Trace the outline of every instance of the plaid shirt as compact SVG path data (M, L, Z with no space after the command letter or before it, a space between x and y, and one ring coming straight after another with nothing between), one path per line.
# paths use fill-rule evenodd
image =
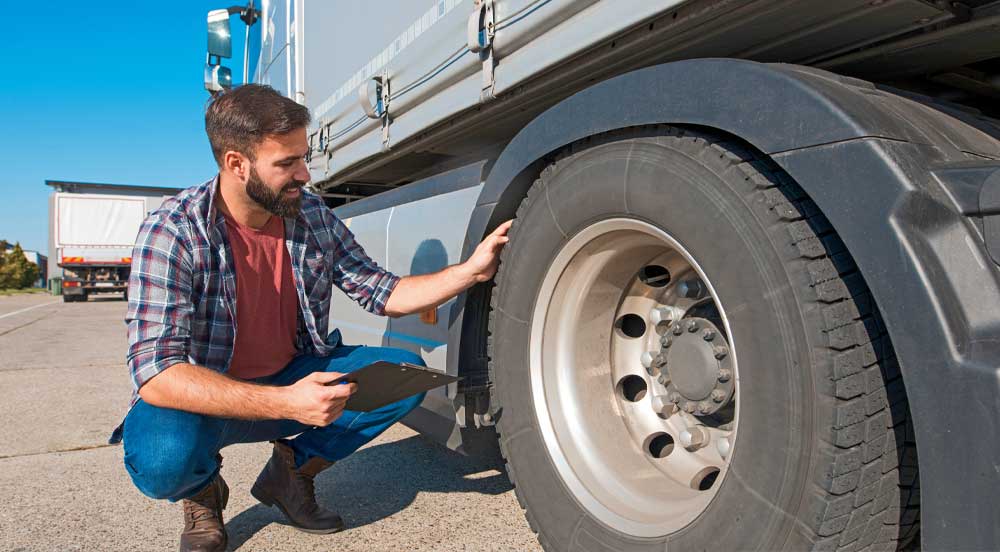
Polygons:
M151 213L141 226L133 252L128 291L129 298L126 319L129 342L127 361L134 386L130 407L138 401L138 389L156 375L177 363L187 362L221 372L228 371L236 335L236 276L223 215L214 206L218 176L202 185L186 189ZM348 228L316 195L303 191L301 213L295 218L285 218L285 241L292 263L292 272L299 299L298 327L296 346L300 353L327 356L339 343L339 331L328 336L329 308L334 284L369 312L384 316L385 304L400 278L378 266L364 251ZM120 427L113 433L110 442L120 442Z

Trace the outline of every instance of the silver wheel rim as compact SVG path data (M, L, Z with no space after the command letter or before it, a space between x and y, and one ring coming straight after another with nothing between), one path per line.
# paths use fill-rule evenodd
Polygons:
M590 514L611 528L636 537L656 537L670 534L688 525L707 508L724 480L735 451L740 402L736 351L725 314L709 279L685 248L661 229L635 219L619 218L597 222L572 237L555 258L545 276L532 313L529 352L532 399L545 446L561 478L575 498ZM663 331L671 340L678 321L706 320L697 331L708 333L711 326L725 333L715 338L716 350L727 349L718 373L729 374L730 383L718 383L713 396L719 398L723 386L730 390L724 409L708 417L673 407L668 392L686 382L680 376L708 373L686 368L677 359L690 359L702 347L686 334L678 336L673 349L662 349ZM667 383L644 366L657 351L673 361L662 369ZM647 267L664 267L669 273L669 283L641 277L655 271ZM701 396L687 385L679 405L689 407L687 396ZM693 315L712 311L711 321ZM636 378L645 380L645 394L636 393L642 386ZM640 317L646 329L639 335L640 324L633 317Z

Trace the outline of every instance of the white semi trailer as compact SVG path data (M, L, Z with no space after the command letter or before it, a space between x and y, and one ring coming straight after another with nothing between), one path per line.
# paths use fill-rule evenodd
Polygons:
M331 290L331 321L348 341L418 349L430 365L464 377L461 383L431 395L406 422L458 449L495 435L530 523L546 550L877 550L919 546L932 550L1000 550L1000 473L1000 125L1000 1L849 0L410 0L265 2L210 14L208 88L227 86L228 14L241 13L260 52L246 53L246 71L310 108L316 121L310 130L312 183L378 262L400 275L430 272L464 259L487 232L506 219L516 219L497 277L429 314L392 319L368 316Z
M46 184L54 189L49 200L49 224L50 232L49 255L51 265L48 277L61 278L62 296L65 302L86 301L90 295L112 293L127 294L127 284L135 238L146 215L159 206L163 199L180 190L174 188L121 185L47 180Z

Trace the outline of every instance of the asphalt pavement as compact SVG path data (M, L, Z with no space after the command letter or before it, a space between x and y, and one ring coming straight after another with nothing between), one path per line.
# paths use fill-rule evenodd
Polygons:
M0 515L0 550L24 551L45 550L175 550L182 522L180 505L148 499L134 488L122 464L122 447L105 445L109 434L127 410L131 386L124 362L126 340L123 319L126 304L116 296L90 298L88 303L63 303L60 298L47 295L0 296ZM287 526L278 510L262 506L249 495L249 488L271 453L268 443L240 445L224 448L223 474L232 491L226 514L231 550L303 551L314 550L372 551L391 550L539 550L498 459L457 455L398 424L352 456L319 475L315 486L320 503L341 513L349 528L334 535L309 535Z

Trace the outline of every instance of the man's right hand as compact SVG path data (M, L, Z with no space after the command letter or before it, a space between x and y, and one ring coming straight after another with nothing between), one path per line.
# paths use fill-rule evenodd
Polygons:
M315 372L287 387L287 393L289 412L289 417L305 425L323 427L328 425L338 418L344 410L347 399L356 391L357 387L356 383L325 385L345 374L334 372Z

